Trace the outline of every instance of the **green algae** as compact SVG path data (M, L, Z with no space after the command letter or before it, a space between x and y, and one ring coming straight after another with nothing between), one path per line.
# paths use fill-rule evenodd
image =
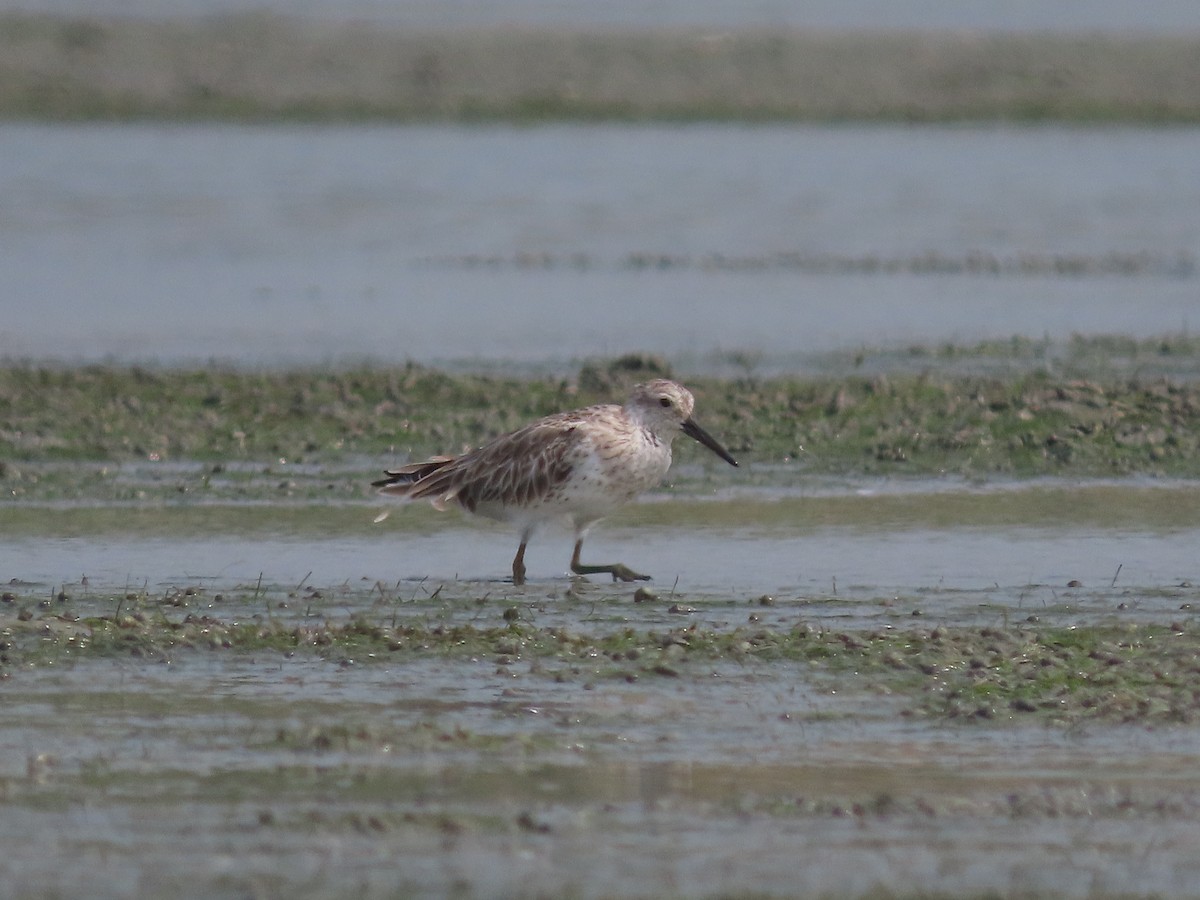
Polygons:
M117 658L168 661L199 653L306 655L343 666L383 663L395 665L425 659L489 661L502 670L514 666L532 676L560 682L632 682L640 679L706 678L714 665L797 666L818 684L834 679L845 689L885 689L905 699L905 714L974 721L1039 719L1064 725L1086 722L1189 724L1200 719L1200 635L1186 615L1171 624L1121 623L1074 625L1032 623L978 627L944 625L847 630L815 626L802 617L787 624L750 623L718 626L685 622L677 627L652 627L601 617L548 627L527 620L521 606L443 592L419 608L387 598L382 588L344 594L337 603L350 613L333 616L321 591L257 585L235 594L206 597L201 589L170 590L158 597L144 592L99 592L81 601L9 589L0 605L0 670L9 674ZM676 600L669 612L728 608L730 600ZM472 622L454 618L454 609L475 610Z
M239 498L302 495L310 500L364 497L363 478L397 459L464 450L540 416L593 403L620 401L631 382L671 371L667 363L637 357L584 365L574 377L527 377L454 373L411 365L308 371L245 371L216 367L202 370L101 366L60 367L14 364L0 366L0 483L10 499L138 501L148 488L122 481L119 463L186 463L194 467L183 471L165 465L150 488L160 497ZM967 374L941 368L939 361L1012 355L1037 361L1038 346L1016 342L960 350L930 349L925 371L890 375L697 377L685 379L698 397L697 418L751 469L766 462L777 481L802 475L1010 477L1151 475L1190 478L1200 474L1200 382L1192 378L1126 375L1093 360L1162 358L1163 353L1196 369L1196 342L1180 339L1115 345L1103 339L1073 345L1067 360L1001 374ZM68 468L73 461L100 464L87 479ZM681 462L705 460L700 450L680 444Z

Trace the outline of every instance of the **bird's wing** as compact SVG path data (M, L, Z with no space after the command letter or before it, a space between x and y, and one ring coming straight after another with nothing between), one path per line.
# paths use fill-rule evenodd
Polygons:
M429 498L436 506L454 500L472 513L481 504L499 503L515 506L529 505L546 498L567 481L579 456L584 435L578 414L564 413L537 421L438 467L415 483L407 495L414 499Z

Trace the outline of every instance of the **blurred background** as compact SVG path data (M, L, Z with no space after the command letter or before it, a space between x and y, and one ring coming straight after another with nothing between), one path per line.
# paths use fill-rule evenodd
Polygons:
M1189 331L1198 302L1200 231L1200 6L1187 0L1044 2L721 2L458 2L290 0L3 0L0 4L0 310L0 356L9 358L302 366L368 360L539 371L572 368L580 358L653 351L684 373L753 366L763 371L820 371L830 353L1023 337L1056 342L1080 333L1148 337Z

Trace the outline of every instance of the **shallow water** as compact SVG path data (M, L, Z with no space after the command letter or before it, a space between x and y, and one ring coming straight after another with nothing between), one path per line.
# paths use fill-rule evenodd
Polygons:
M355 358L556 366L581 358L649 350L670 358L681 371L711 369L734 352L766 369L797 370L831 349L1026 336L1064 339L1077 332L1150 336L1188 329L1195 307L1200 234L1194 160L1200 156L1200 129L1158 129L650 126L273 128L1 124L0 269L8 273L0 321L0 355L50 358L310 364ZM997 262L1000 272L941 271L980 258Z
M1095 611L1111 611L1126 588L1163 590L1200 577L1194 554L1200 528L1166 532L1076 531L1069 529L908 529L866 532L854 529L830 529L787 535L752 535L709 529L655 527L650 530L604 529L586 543L585 561L620 561L653 574L655 590L707 595L824 597L836 594L850 604L901 597L904 613L915 607L934 615L946 615L945 603L984 607L990 617L1002 610L1036 610L1047 603L1080 602ZM73 584L83 575L101 584L253 584L260 574L271 584L298 583L310 572L309 583L324 585L361 582L405 585L471 582L478 592L511 593L504 583L517 544L506 532L447 528L428 534L346 539L188 536L164 538L101 536L8 541L3 573L50 585ZM572 545L568 535L535 542L527 555L531 584L552 591L563 586ZM1092 606L1092 593L1067 601L1067 583L1076 580L1101 595ZM874 618L882 613L874 607L856 614L839 605L837 615ZM1173 593L1160 599L1168 615L1180 605ZM631 594L633 589L614 586L616 596ZM1116 575L1116 591L1107 590Z
M770 595L847 601L903 599L902 607L952 615L938 606L951 601L996 611L1090 602L1105 604L1126 589L1165 591L1166 611L1182 585L1200 581L1193 550L1200 536L1195 486L1189 482L1119 481L1082 483L1053 481L975 486L928 481L812 485L797 495L781 487L732 488L705 500L703 478L682 495L652 494L594 530L585 544L585 561L621 561L653 576L655 590L740 598ZM84 576L96 583L245 585L261 578L269 583L434 585L447 582L503 593L517 539L505 526L418 506L383 503L181 502L112 505L38 504L11 507L0 577L52 585L77 583ZM571 533L552 527L534 537L526 559L532 585L553 592L563 586L572 542ZM1066 587L1077 581L1088 601ZM618 584L614 598L633 592Z
M154 657L60 654L0 680L6 720L0 735L0 873L16 894L119 896L319 896L420 894L593 896L876 894L1189 895L1198 876L1199 746L1193 726L947 722L914 714L883 678L834 673L798 660L679 661L665 671L599 657L357 655L191 649ZM83 629L87 616L116 616L115 605L172 621L207 615L228 621L499 626L509 608L535 633L811 628L843 632L1038 622L1040 627L1149 622L1191 628L1200 509L1191 484L1053 483L1005 486L827 485L802 498L757 489L719 499L657 495L597 530L587 549L654 571L658 599L637 602L634 585L572 584L562 576L570 538L550 535L530 548L531 583L520 590L502 580L514 547L504 530L410 507L373 526L373 504L26 505L4 521L0 577L23 596L44 597L48 627Z

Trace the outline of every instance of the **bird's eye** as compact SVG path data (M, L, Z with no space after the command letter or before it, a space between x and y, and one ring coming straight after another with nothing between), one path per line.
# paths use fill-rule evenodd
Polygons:
M671 403L670 399L664 397L660 399L660 405L665 408L670 407Z

